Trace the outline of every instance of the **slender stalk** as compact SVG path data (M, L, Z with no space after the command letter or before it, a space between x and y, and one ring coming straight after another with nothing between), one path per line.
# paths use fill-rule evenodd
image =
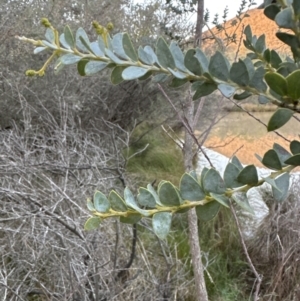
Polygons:
M189 236L190 253L192 258L192 262L195 282L195 289L196 293L195 300L198 301L208 301L207 289L206 288L204 276L204 270L201 257L201 251L199 239L198 226L198 221L195 209L191 209L188 214ZM186 128L185 134L184 153L184 162L186 171L189 171L193 169L193 149L194 141L192 136ZM197 19L195 36L194 47L201 47L202 29L203 25L204 9L204 0L198 0L197 7ZM196 117L198 119L200 107L197 111L195 118L194 115L194 103L192 97L188 97L187 100L185 116L188 124L193 132L194 127L197 123Z
M247 261L250 267L256 278L256 287L253 301L258 301L259 299L259 294L260 288L262 281L262 277L257 271L252 261L248 252L247 247L244 240L240 224L234 208L231 202L230 204L230 208L234 218L238 231L240 239L244 252L246 256Z

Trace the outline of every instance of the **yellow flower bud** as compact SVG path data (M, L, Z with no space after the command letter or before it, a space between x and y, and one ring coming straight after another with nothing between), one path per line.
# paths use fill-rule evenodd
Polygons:
M99 23L98 22L94 20L93 22L92 20L92 25L96 30L99 26Z
M106 30L110 30L109 31L114 29L114 26L112 22L109 22L106 27L108 29Z
M51 24L47 18L42 18L41 20L41 24L45 27L47 28L51 27Z
M32 77L36 75L36 71L34 70L27 70L25 74L26 74L26 76Z

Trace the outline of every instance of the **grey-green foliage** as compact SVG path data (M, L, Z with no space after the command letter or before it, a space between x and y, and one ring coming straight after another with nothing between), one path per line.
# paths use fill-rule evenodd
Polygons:
M118 84L125 80L143 80L152 76L154 81L160 83L167 83L172 87L178 87L188 82L192 83L193 99L208 95L218 90L226 97L241 100L253 95L258 95L261 103L271 102L279 107L268 122L268 131L272 131L286 124L293 115L300 112L298 104L300 99L299 76L300 15L297 1L282 6L265 1L265 14L277 23L279 27L291 29L292 33L280 32L276 34L279 39L290 46L293 58L282 59L277 52L266 47L264 35L257 37L252 34L251 28L247 26L244 31L245 36L244 45L250 51L245 58L231 64L222 53L216 52L210 59L199 49L190 49L184 53L174 41L169 46L161 36L157 41L155 50L151 46L140 47L135 49L127 33L119 33L111 37L108 30L96 22L92 23L99 37L92 43L83 29L79 28L74 35L67 25L61 35L45 18L42 22L47 28L45 40L34 41L23 37L19 38L32 43L37 47L35 53L48 49L52 52L52 56L39 71L28 70L27 75L43 75L50 61L58 56L54 70L59 70L67 65L76 64L79 74L83 76L93 75L106 69L111 70L111 83ZM96 192L93 201L88 200L88 207L94 216L86 222L85 229L92 229L99 224L95 221L95 216L101 219L119 215L121 222L134 223L143 217L153 217L153 229L161 239L166 236L170 228L172 214L186 211L195 206L199 219L206 220L214 217L221 206L229 207L230 201L234 201L243 208L252 212L247 200L246 192L252 187L261 185L265 182L271 185L275 200L281 202L286 196L289 185L289 172L296 166L300 165L299 141L292 141L290 153L277 144L260 159L265 166L274 170L268 177L260 179L254 165L243 167L237 158L233 157L227 166L223 178L215 169L204 169L199 179L194 173L183 175L179 188L166 180L159 183L157 192L152 186L140 188L137 199L127 187L122 197L113 191L107 199L101 192Z

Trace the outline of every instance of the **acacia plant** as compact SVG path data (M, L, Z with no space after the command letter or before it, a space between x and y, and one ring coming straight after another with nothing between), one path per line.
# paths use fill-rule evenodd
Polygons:
M124 81L143 80L152 77L154 82L167 84L172 87L177 88L189 83L193 92L193 101L219 90L227 98L242 100L252 95L257 95L259 103L264 104L271 102L278 107L268 122L267 131L273 131L281 127L300 112L299 102L300 96L299 82L300 78L300 1L279 0L275 3L271 0L264 0L264 13L280 27L289 30L277 32L275 36L291 48L291 57L281 58L277 52L266 47L264 35L256 38L248 25L244 31L244 45L249 51L246 58L230 63L222 53L217 52L208 59L200 48L189 49L184 53L174 41L169 46L163 38L158 38L155 49L149 46L141 47L135 49L127 33L118 33L113 36L109 33L112 23L104 27L94 20L93 25L98 38L91 42L84 29L80 27L74 35L69 26L65 27L63 33L59 33L46 18L41 20L46 29L45 40L36 40L19 36L20 40L31 43L35 46L34 53L49 51L51 55L40 70L29 70L25 73L29 76L43 75L51 62L55 61L54 69L59 70L67 66L76 64L79 75L88 76L109 69L112 84L118 84ZM86 201L91 214L84 226L86 230L96 229L103 219L114 217L125 223L136 223L142 218L152 218L153 230L159 238L164 239L168 235L173 215L194 208L200 221L207 221L215 217L222 206L229 208L232 202L246 210L253 212L247 198L247 191L264 183L271 185L274 198L277 202L284 202L288 192L290 173L296 166L300 166L300 141L291 141L289 151L277 144L263 155L256 155L265 167L271 170L268 176L260 179L255 165L243 166L236 156L231 159L222 175L214 168L204 168L200 176L193 171L184 173L177 188L173 183L164 180L159 183L157 190L150 184L145 187L140 187L136 196L127 186L122 195L113 190L107 196L100 191L96 191L93 198Z

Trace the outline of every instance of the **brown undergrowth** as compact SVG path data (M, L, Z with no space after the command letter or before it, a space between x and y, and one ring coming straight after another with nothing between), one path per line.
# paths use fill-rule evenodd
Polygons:
M299 188L298 183L292 183L292 191L287 200L281 204L275 203L271 196L267 201L270 210L269 214L263 221L257 232L257 235L249 243L249 252L254 264L257 268L259 273L263 276L263 280L261 290L262 301L296 301L300 300L300 287L299 283L300 273L300 221L299 217L300 213L299 192Z

